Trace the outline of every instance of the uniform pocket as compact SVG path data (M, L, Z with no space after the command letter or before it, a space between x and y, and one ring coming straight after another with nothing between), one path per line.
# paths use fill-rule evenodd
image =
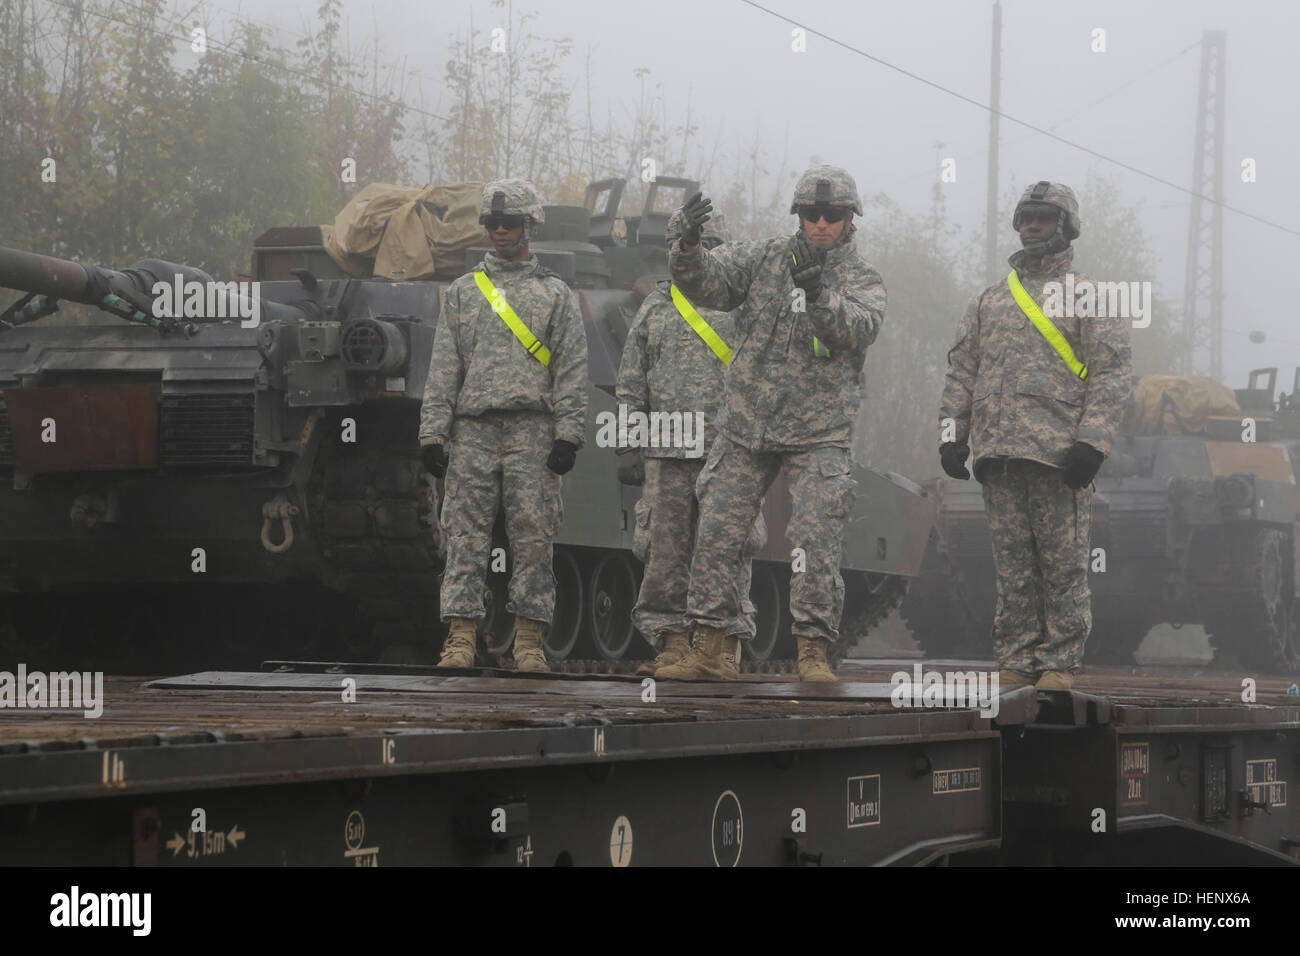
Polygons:
M1067 388L1041 387L1036 385L1017 391L1016 398L1021 420L1027 427L1061 433L1067 444L1073 437L1083 413L1083 392L1075 393Z
M842 521L847 518L856 499L857 482L852 476L851 462L846 454L824 457L817 463L825 495L825 516Z

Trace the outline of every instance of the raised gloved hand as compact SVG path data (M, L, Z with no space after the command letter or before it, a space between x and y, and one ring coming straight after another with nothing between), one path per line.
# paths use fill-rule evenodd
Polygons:
M821 294L823 287L822 278L824 254L805 237L800 236L795 239L791 254L792 258L791 273L795 286L804 290L807 300L816 300Z
M441 444L429 444L421 447L421 460L426 470L436 478L444 477L450 459Z
M969 446L964 442L946 442L941 445L940 450L941 465L946 474L955 479L966 480L970 479L971 475L965 464L970 452Z
M1082 489L1092 482L1105 458L1104 454L1092 446L1082 441L1076 441L1067 453L1063 479L1065 484L1072 489L1077 490Z
M620 455L617 470L618 479L623 485L640 486L644 484L645 473L643 455L639 450L625 455Z
M703 226L711 216L712 212L711 200L697 192L688 199L681 209L681 241L683 246L694 246L700 243Z
M547 468L557 475L567 474L574 466L576 460L577 446L567 441L558 439L554 441L546 463Z

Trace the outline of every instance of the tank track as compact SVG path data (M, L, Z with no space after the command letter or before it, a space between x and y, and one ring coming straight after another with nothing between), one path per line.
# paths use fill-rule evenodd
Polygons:
M1216 661L1283 674L1300 673L1300 658L1296 652L1297 625L1295 604L1286 598L1290 583L1288 554L1291 543L1280 530L1257 529L1251 539L1233 542L1243 571L1242 592L1234 594L1226 607L1220 607L1207 614L1204 627Z
M887 575L875 591L867 591L866 596L856 608L852 606L858 602L846 599L846 613L841 625L839 639L832 644L828 651L828 659L833 667L838 667L852 649L864 639L872 629L902 605L910 585L909 577Z
M434 491L427 481L416 441L418 409L401 409L398 415L389 407L382 416L365 409L351 409L322 424L327 436L316 459L307 492L308 515L322 550L345 594L356 601L359 620L351 630L354 643L346 649L360 657L373 659L385 648L405 647L430 655L439 649L445 630L437 614L440 561ZM342 417L355 418L359 440L349 444L340 440Z

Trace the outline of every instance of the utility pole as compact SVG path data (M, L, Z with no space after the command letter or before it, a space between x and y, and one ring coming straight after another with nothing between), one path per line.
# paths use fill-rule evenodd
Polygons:
M1222 380L1223 236L1224 144L1226 32L1206 31L1203 35L1191 188L1194 194L1191 201L1184 289L1184 367L1186 371L1207 375L1217 381ZM1204 195L1213 201L1201 200Z
M985 251L986 259L986 280L991 283L997 280L1000 269L997 261L998 207L999 125L1000 95L1001 0L995 0L993 8L991 56L990 101Z

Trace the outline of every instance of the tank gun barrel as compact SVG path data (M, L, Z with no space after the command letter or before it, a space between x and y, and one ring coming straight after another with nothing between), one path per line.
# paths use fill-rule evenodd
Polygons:
M0 316L0 322L15 326L57 311L58 299L95 306L130 321L150 325L162 332L181 331L188 335L200 328L184 318L240 318L244 327L252 327L267 319L293 322L311 317L306 306L261 300L258 283L220 283L198 268L153 259L145 260L121 271L8 248L0 247L0 286L21 291L28 295Z

